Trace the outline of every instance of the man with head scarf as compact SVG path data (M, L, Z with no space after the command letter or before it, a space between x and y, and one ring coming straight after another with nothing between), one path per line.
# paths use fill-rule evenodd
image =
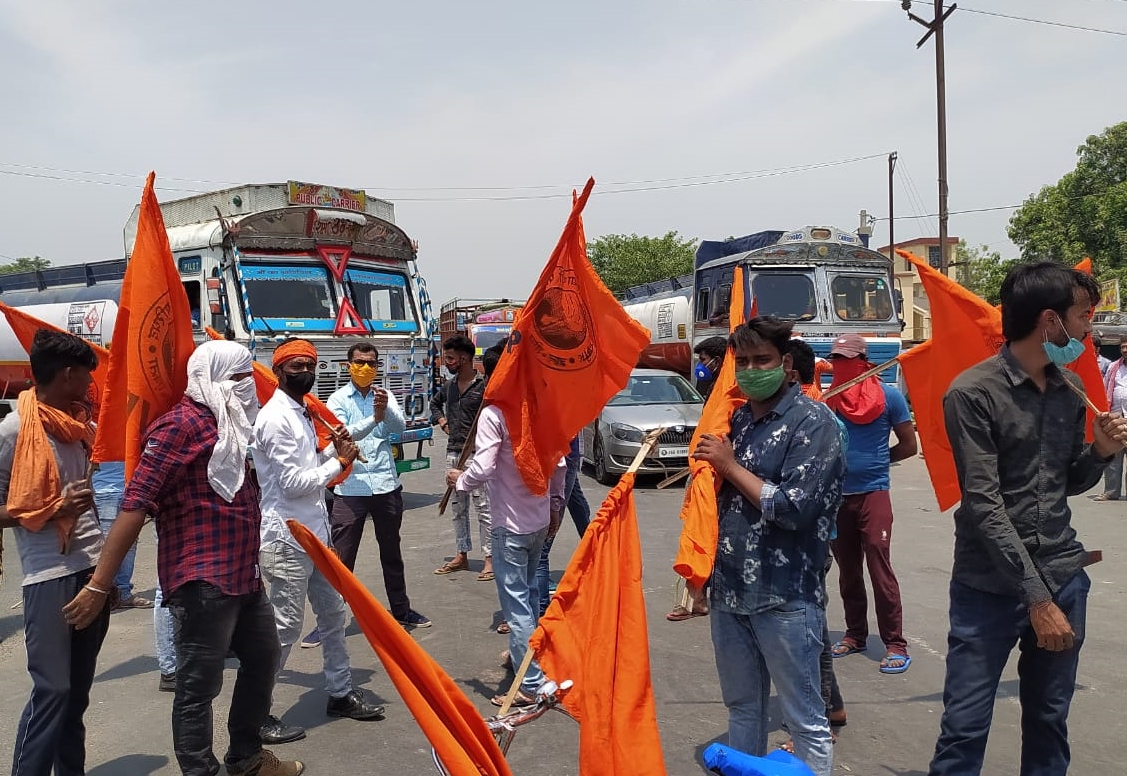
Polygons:
M100 590L108 590L124 556L135 541L147 514L154 517L158 538L158 574L165 601L178 625L175 632L178 667L172 713L173 741L178 762L184 776L214 776L221 768L212 751L212 702L221 690L225 657L232 650L240 661L228 718L229 748L223 763L231 776L296 776L305 769L299 761L281 761L262 746L260 728L268 713L280 652L272 609L258 571L260 522L259 491L249 473L246 454L258 408L250 353L244 346L228 341L210 341L199 346L189 359L186 396L147 429L143 454L122 498L122 509L106 540L106 546L90 584L63 610L77 629L85 627Z
M318 451L317 436L304 399L314 386L318 355L310 342L292 337L278 346L273 353L273 368L280 385L264 405L254 425L253 457L262 489L262 571L274 609L275 623L281 648L280 671L301 634L307 597L314 612L321 641L326 689L329 695L326 712L330 716L366 720L383 719L384 708L368 700L353 684L344 635L347 611L343 600L290 532L285 520L293 519L303 524L325 544L332 547L330 522L325 500L325 487L357 458L358 448L342 425L335 430L333 443ZM289 728L271 715L264 728L265 740L294 740Z

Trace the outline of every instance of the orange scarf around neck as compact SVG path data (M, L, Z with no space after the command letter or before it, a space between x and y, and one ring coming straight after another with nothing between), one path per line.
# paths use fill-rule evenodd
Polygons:
M88 449L93 440L93 426L59 409L39 402L34 387L19 394L17 408L20 424L15 449L7 502L7 509L10 516L21 521L22 526L37 533L49 522L53 522L59 535L60 551L65 552L77 517L62 519L54 517L63 500L61 479L55 454L47 435L62 443L82 442Z

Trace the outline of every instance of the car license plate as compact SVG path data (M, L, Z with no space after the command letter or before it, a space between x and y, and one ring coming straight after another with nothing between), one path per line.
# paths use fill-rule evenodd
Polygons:
M688 446L663 446L659 448L659 458L684 458L688 456Z

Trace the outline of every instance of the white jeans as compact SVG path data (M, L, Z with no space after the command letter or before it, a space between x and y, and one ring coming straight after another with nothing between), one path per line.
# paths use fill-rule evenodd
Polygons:
M317 628L321 635L321 643L326 689L331 697L340 698L352 690L352 681L344 636L346 609L343 599L315 566L308 554L283 541L275 541L263 547L260 552L261 567L268 597L273 607L281 650L278 673L283 670L293 646L300 638L303 625L305 602L307 596L316 618Z

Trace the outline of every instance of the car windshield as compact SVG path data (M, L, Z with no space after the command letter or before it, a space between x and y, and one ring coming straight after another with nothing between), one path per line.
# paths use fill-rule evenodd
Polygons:
M629 382L625 388L610 399L607 406L631 406L669 404L703 404L703 397L683 378L677 374L661 375L642 375L634 374L629 378Z

